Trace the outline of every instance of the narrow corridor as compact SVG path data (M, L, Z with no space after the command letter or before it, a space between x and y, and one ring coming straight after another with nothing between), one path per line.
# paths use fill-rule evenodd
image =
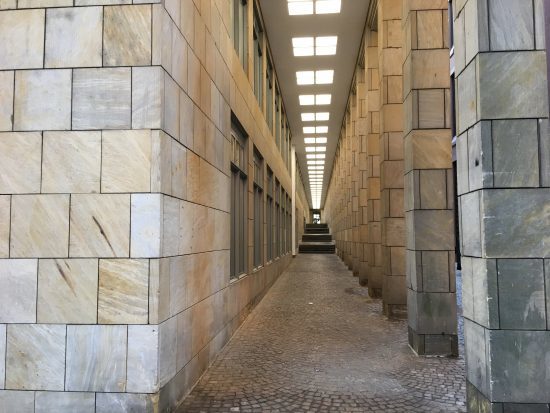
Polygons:
M407 345L407 321L389 321L381 312L381 300L371 300L336 255L298 255L235 335L181 406L178 412L358 412L465 412L464 358L424 358L415 356Z

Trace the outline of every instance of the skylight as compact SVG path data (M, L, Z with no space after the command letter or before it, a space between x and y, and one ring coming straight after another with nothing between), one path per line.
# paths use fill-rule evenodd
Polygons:
M288 0L288 7L289 15L310 15L314 13L314 9L313 0Z
M328 121L330 118L330 113L328 112L319 112L315 113L302 113L301 116L302 121L306 122L315 121Z
M299 95L299 97L300 105L304 106L313 105L329 105L331 102L331 94L319 94L317 95Z
M316 134L327 133L328 131L328 126L305 126L307 127L303 127L303 133L306 134L313 134L318 133Z
M318 55L336 55L338 38L337 36L320 36L318 37L296 37L292 38L292 43L294 56L298 57Z
M300 71L296 72L297 85L329 84L333 84L334 70L318 70L316 71Z
M323 14L329 14L340 13L341 9L341 0L288 0L288 7L289 15L302 15Z

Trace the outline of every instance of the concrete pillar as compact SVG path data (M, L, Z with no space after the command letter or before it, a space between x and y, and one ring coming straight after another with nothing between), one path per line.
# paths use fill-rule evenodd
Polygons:
M380 104L380 132L381 222L383 262L383 302L385 314L391 317L404 317L406 312L405 247L405 228L403 194L404 183L403 174L404 169L403 156L402 51L402 0L380 0L378 6L378 20L379 74L381 99Z
M463 278L463 297L467 370L468 409L472 412L549 411L550 395L550 293L550 149L546 53L544 37L543 1L522 1L468 0L454 3L454 37L455 41L458 132L457 146L458 182Z
M405 211L407 235L406 269L407 273L409 341L410 346L419 354L458 355L456 300L456 285L454 247L453 182L451 152L450 95L448 16L446 0L425 3L404 2L404 44L405 48L403 70L405 189Z

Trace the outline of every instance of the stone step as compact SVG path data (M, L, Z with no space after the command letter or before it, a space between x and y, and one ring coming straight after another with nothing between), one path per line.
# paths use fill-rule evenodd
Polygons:
M306 227L305 229L305 233L308 234L329 234L329 228L327 227L313 227L315 228L310 227Z
M328 242L332 241L332 235L330 234L313 234L305 233L307 234L303 234L302 239L303 242Z
M299 244L299 252L302 253L332 254L335 253L335 242L303 242Z

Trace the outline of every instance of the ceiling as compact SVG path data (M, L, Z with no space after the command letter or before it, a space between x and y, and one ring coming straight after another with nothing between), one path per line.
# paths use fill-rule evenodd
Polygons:
M303 15L290 16L286 0L260 0L261 9L277 75L299 163L310 204L315 208L310 189L304 137L323 136L328 138L320 202L321 208L324 204L328 184L351 86L368 11L369 0L342 0L340 13ZM309 56L295 57L293 53L292 37L315 37L318 36L338 36L336 55L322 56ZM333 84L317 85L297 85L296 71L330 70L334 70ZM331 104L319 106L300 106L299 96L304 94L332 94ZM330 112L330 121L310 122L302 122L301 113L314 113L317 112ZM328 132L316 135L304 134L303 126L328 126Z

